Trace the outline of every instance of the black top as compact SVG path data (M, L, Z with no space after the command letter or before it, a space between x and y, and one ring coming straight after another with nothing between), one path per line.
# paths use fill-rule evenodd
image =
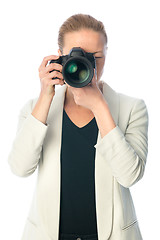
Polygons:
M94 145L95 145L97 141L98 131L98 127L95 118L94 118L86 125L80 128L73 123L68 116L63 108L62 134L61 153L61 190L60 213L60 226L59 231L60 233L83 234L97 234L96 210L95 199L95 149Z

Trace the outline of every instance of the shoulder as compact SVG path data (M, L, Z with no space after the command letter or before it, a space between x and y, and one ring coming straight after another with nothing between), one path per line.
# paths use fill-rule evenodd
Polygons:
M120 125L122 129L125 129L131 121L132 122L133 122L139 119L144 119L147 123L148 119L148 112L146 104L144 100L143 99L130 96L127 95L122 93L117 92L108 85L107 83L103 82L103 90L104 90L103 94L105 97L105 98L111 107L111 112L115 113L114 112L113 108L116 109L116 113L117 111L119 125Z
M146 104L144 100L140 98L137 98L133 97L120 93L118 93L119 97L119 122L122 122L125 118L127 123L128 121L128 124L133 123L137 121L141 122L141 123L145 124L146 121L148 125L148 112Z
M117 98L119 102L119 108L124 109L122 108L127 109L131 109L135 106L136 107L137 105L144 106L146 105L144 100L140 98L138 98L121 93L120 93L115 90L105 82L103 81L101 81L103 85L104 96L110 100L110 101L114 101L115 98Z
M119 93L118 92L119 100L119 108L122 115L128 112L129 116L132 116L132 120L134 116L138 118L139 117L143 117L148 118L148 112L146 104L144 100L145 99L140 98L132 97L125 94Z

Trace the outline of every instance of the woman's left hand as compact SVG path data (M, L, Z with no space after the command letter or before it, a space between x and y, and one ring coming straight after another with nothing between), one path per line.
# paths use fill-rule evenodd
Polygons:
M80 88L76 88L69 85L68 86L70 89L74 97L75 103L78 105L82 106L91 110L92 111L94 111L94 109L98 103L98 101L100 101L104 99L102 92L100 89L96 80L96 75L94 72L94 76L91 82L87 86Z

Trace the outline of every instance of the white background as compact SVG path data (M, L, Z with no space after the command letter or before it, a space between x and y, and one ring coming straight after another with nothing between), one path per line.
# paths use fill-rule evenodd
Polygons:
M88 0L74 1L69 0L63 1L46 0L42 1L30 0L26 1L12 0L2 2L0 9L0 22L1 26L0 51L0 130L1 137L0 180L0 233L1 239L12 240L20 240L28 213L34 190L36 184L37 172L27 178L21 178L16 176L11 173L7 160L16 132L19 112L22 107L29 99L37 97L40 91L40 83L38 75L38 68L44 56L53 54L57 54L57 40L58 30L61 24L70 16L76 13L85 13L90 14L104 23L108 36L108 50L104 74L102 79L117 91L132 96L144 99L148 108L149 116L149 151L145 173L143 179L131 188L131 190L140 226L144 240L159 239L160 196L159 192L160 178L159 170L160 166L159 152L160 116L159 112L160 94L160 73L159 69L160 61L160 16L159 1L128 0L92 1Z

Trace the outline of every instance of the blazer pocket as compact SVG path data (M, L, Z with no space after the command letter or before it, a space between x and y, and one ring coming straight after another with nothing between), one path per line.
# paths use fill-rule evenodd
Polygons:
M132 227L136 224L137 224L137 222L139 221L135 220L133 221L129 224L123 227L122 226L122 230L127 230Z
M122 239L137 240L143 240L140 229L139 228L138 221L135 219L136 220L132 221L128 224L122 228Z

